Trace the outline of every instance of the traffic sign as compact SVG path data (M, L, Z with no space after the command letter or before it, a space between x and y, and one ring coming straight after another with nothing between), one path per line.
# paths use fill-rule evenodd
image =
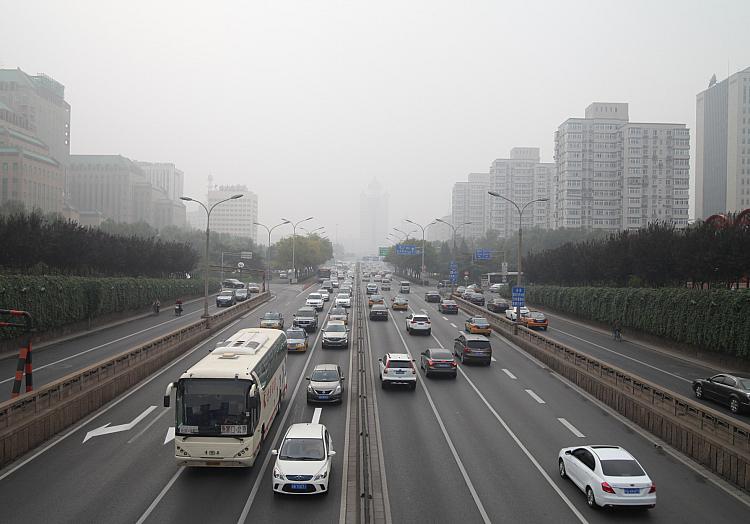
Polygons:
M237 265L238 268L240 269L244 268L245 264L242 262L238 262Z
M492 254L491 250L483 249L478 249L475 251L474 258L476 260L490 260L491 258L491 254Z
M387 247L379 247L379 256L383 257L388 256L389 250L389 248Z
M517 307L525 307L525 287L512 287L512 307L516 308Z
M417 251L417 246L413 245L409 245L397 244L396 247L396 254L401 255L414 255L418 254Z
M252 259L253 257L253 253L249 251L244 251L240 253L240 258L243 259Z

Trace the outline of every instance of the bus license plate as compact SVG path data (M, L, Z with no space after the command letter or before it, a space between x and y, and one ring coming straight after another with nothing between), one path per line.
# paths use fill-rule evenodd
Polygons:
M302 484L294 483L292 484L291 485L291 489L301 491L303 491L307 489L307 485L306 484Z

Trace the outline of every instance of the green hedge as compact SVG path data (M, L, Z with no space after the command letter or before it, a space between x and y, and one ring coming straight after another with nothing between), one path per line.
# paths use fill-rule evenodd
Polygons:
M689 344L705 350L750 360L750 290L697 290L677 288L619 288L585 287L529 286L527 290L527 299L530 304L549 307L560 312L610 325L615 319L619 319L622 326L668 339L676 342Z
M25 310L31 313L38 331L44 331L108 314L142 310L149 307L158 296L163 306L176 298L184 298L203 295L203 281L196 279L109 278L98 278L51 276L0 275L0 308ZM4 328L0 333L0 338L14 338L15 334Z

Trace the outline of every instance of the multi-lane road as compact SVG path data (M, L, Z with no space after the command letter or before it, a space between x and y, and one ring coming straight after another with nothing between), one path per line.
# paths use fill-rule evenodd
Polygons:
M750 510L748 500L679 456L654 445L654 439L574 387L497 335L491 336L494 360L489 367L460 365L457 379L426 379L420 371L417 390L395 388L371 390L380 427L369 429L380 442L387 490L386 513L391 522L585 522L626 521L695 522L744 521ZM280 413L252 469L188 469L176 466L169 431L174 424L172 409L160 407L165 386L234 330L258 325L258 316L268 310L282 311L288 322L307 296L300 286L276 285L273 301L260 306L57 438L0 471L0 495L3 522L327 522L341 521L344 504L346 428L354 409L348 396L341 405L323 406L320 419L330 430L336 454L330 494L324 497L271 495L272 450L290 424L312 420L314 408L306 403L304 378L318 362L338 363L349 378L354 360L353 350L321 349L318 330L307 353L289 354L287 368L289 388ZM587 508L583 494L557 474L557 453L561 447L587 443L623 445L639 459L657 485L658 506L652 511L595 511ZM391 312L388 322L365 322L366 349L373 383L379 384L377 359L387 352L409 352L415 359L430 346L451 348L466 315L443 316L423 300L424 288L415 287L409 297L412 311L426 311L433 319L431 336L409 336L404 329L404 312ZM121 425L134 421L133 428L84 440L89 432L106 424ZM610 345L581 332L560 329L605 347ZM565 341L585 351L585 341ZM98 351L90 351L92 362L104 357ZM130 331L144 328L134 323ZM388 303L394 292L384 294ZM552 337L563 336L550 329Z

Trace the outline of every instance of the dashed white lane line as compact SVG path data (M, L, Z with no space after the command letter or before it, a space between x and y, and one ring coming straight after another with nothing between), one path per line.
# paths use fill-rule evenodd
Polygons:
M442 318L447 321L448 321L448 318L444 316Z
M497 362L497 360L493 355L491 358L492 363L493 362Z
M510 378L514 380L518 379L517 378L512 372L507 369L503 368L502 371Z
M175 427L170 427L168 430L164 440L163 445L165 445L169 442L175 439Z
M583 438L586 436L582 433L574 426L564 418L558 418L558 421L574 434L576 437Z
M540 404L545 404L546 402L536 394L533 390L529 389L524 390L537 402Z
M312 419L312 424L317 424L319 423L322 411L322 408L318 407L314 409L314 413Z
M456 328L457 330L457 328L456 324L452 323L450 325L454 328Z

